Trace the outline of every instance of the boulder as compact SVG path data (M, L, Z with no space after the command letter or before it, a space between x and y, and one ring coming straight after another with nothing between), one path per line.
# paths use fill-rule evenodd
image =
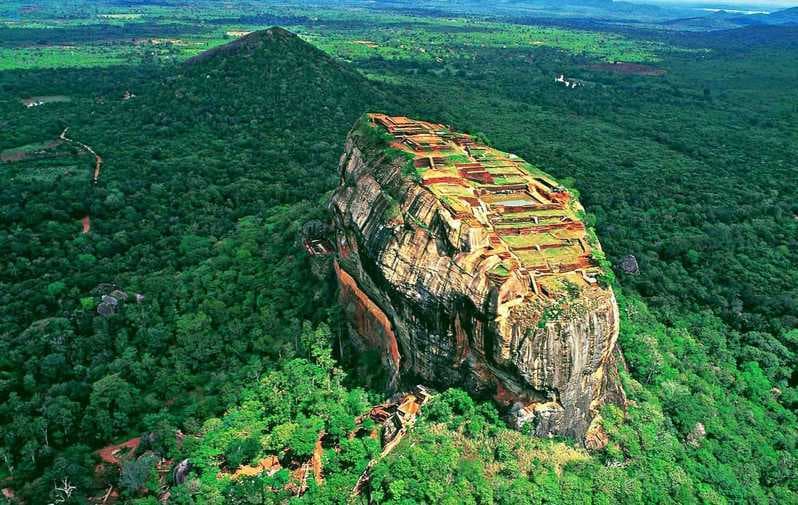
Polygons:
M103 302L103 303L98 304L97 309L96 308L98 314L105 317L109 317L115 314L116 310L116 305L108 303Z
M633 255L625 255L621 260L619 264L620 269L627 274L635 274L639 273L639 266L635 256Z
M187 476L192 466L188 459L183 459L176 465L173 471L173 480L175 485L179 485L185 482Z
M693 428L687 436L686 441L688 445L694 448L698 448L701 444L706 435L706 431L704 425L698 421Z

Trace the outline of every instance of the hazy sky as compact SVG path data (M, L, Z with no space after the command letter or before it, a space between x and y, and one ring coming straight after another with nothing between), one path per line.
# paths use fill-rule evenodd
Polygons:
M736 6L742 8L754 10L758 9L767 10L771 10L775 8L785 8L798 6L798 0L726 0L722 1L712 0L629 0L635 3L672 4L689 5L704 5L708 7Z

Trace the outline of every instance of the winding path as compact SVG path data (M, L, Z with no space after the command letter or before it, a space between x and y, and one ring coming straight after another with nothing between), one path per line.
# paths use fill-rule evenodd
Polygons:
M95 166L93 176L93 183L97 185L100 175L103 161L102 157L97 154L91 147L83 143L69 138L65 136L70 127L66 127L59 137L62 140L79 145L86 151L93 155L95 158Z
M70 127L66 127L58 137L63 141L78 145L83 149L91 154L95 157L95 165L92 180L93 184L97 185L101 172L103 159L89 146L83 143L67 137L66 135ZM91 219L88 214L82 218L83 235L89 233L91 229Z

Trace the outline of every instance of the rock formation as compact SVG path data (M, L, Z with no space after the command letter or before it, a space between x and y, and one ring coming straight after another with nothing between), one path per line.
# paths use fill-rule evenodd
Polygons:
M625 255L621 260L618 266L624 272L628 274L635 274L639 273L639 266L636 257L633 255Z
M605 403L626 404L616 369L618 325L618 310L612 290L603 281L603 254L592 230L586 230L580 218L584 212L577 200L551 177L517 157L483 145L474 138L438 124L369 113L350 131L340 165L340 184L330 201L336 228L337 271L341 300L356 344L379 349L390 372L394 389L403 380L421 381L430 385L463 387L473 393L493 396L517 427L532 421L536 434L578 437L593 449L607 444L597 412Z

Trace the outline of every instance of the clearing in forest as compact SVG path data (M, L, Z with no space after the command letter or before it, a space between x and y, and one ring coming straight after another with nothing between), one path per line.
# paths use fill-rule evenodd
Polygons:
M61 144L61 140L49 140L51 141L38 142L25 145L0 151L0 161L5 162L14 162L21 161L36 155L44 155Z
M48 95L46 96L32 96L28 98L20 99L20 101L24 106L29 107L33 107L49 103L70 102L72 101L69 96L61 95Z

